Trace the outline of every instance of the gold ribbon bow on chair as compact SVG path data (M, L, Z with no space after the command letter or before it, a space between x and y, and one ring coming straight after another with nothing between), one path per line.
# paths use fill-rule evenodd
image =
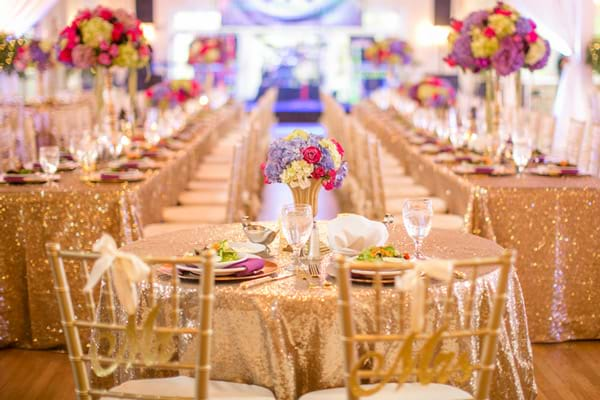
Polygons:
M417 261L413 269L406 271L403 275L396 277L395 285L398 290L407 292L412 290L413 298L411 305L411 327L412 331L417 333L423 331L425 320L426 290L423 279L423 275L445 282L450 282L453 272L453 262L446 260L427 260L423 261Z
M111 274L114 288L118 299L129 315L135 314L138 301L138 297L136 283L141 281L150 273L150 267L138 257L132 254L124 252L118 250L116 243L112 237L107 234L103 234L101 238L93 244L93 250L101 255L94 264L87 282L83 290L89 293L100 280L103 274L109 269Z

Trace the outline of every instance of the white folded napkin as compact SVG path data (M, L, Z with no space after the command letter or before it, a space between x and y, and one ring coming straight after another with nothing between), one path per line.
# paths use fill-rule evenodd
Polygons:
M328 238L329 246L334 252L348 256L353 256L358 254L366 248L373 246L382 246L387 242L389 235L386 226L381 222L370 220L362 216L354 214L343 214L330 221L328 225Z

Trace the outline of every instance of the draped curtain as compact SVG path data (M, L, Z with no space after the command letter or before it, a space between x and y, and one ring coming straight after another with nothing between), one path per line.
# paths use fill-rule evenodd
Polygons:
M0 31L20 35L25 33L35 24L56 4L58 0L20 0L16 1L6 0L0 1Z
M554 49L569 57L569 61L563 71L559 82L553 110L557 122L554 138L553 154L564 157L566 151L568 127L571 118L583 121L590 121L592 116L596 114L592 109L592 105L597 103L594 100L594 91L591 68L585 64L586 48L593 36L594 14L594 0L511 0L512 5L524 14L534 19Z

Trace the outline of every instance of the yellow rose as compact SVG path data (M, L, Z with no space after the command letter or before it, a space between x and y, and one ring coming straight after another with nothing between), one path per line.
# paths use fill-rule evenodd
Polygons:
M309 136L309 135L306 131L299 129L294 129L289 135L284 138L284 140L289 141L294 140L292 139L300 138L304 140L308 140Z
M102 41L111 42L112 36L113 25L107 21L99 17L94 17L87 21L83 21L79 27L81 31L83 43L84 44L94 48L98 48Z
M482 34L481 30L478 28L473 28L472 33L471 51L472 51L474 57L481 58L485 58L490 57L498 50L499 44L498 39L494 37L489 38Z
M529 49L525 57L525 64L532 65L536 63L544 57L546 50L545 42L539 37L535 42L529 45Z
M493 14L488 17L488 26L492 28L496 33L499 40L507 36L511 35L515 32L516 28L514 21L510 18L506 16L499 14Z

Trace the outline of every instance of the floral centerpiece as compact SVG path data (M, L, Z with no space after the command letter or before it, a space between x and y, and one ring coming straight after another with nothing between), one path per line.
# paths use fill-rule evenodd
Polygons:
M23 73L27 67L32 67L41 72L43 72L54 66L53 45L50 41L34 39L26 41L23 45L18 48L14 58L14 67L17 72Z
M456 92L452 85L447 80L436 77L428 77L411 86L408 92L409 96L419 104L419 105L432 108L447 108L455 104L456 98Z
M69 25L62 30L59 36L59 49L58 60L67 65L76 68L84 69L102 66L108 68L114 66L133 68L142 68L149 62L150 48L146 42L141 29L139 20L133 15L122 9L113 10L102 6L98 6L93 9L84 9L80 11Z
M513 8L502 2L498 2L495 7L470 13L463 21L453 20L451 24L453 29L448 38L450 52L445 58L446 63L451 66L458 66L465 70L476 72L488 70L493 70L500 76L505 76L517 71L521 68L527 68L532 71L543 68L547 63L550 52L549 42L536 33L536 24L530 19L523 17Z
M0 72L11 74L14 70L14 60L19 48L23 46L27 41L23 38L18 38L10 34L0 32Z
M198 37L191 43L188 58L188 63L193 65L196 64L203 64L220 63L225 61L225 53L223 50L223 46L222 39L217 37Z
M410 64L412 60L412 49L409 44L405 41L393 38L389 38L381 41L374 41L369 47L365 49L365 58L370 61L376 64L382 64L405 65Z
M162 110L181 104L200 95L201 91L200 85L195 80L172 80L170 81L162 82L147 89L145 93L148 104L153 107L157 107Z
M286 183L292 191L296 203L311 204L315 216L317 212L317 198L320 186L329 191L340 187L348 172L347 162L343 161L344 149L334 138L324 138L296 128L293 132L283 138L275 140L269 147L267 161L261 166L265 183Z
M587 64L591 66L592 70L597 73L600 73L600 38L594 38L589 44L586 50L586 60Z

